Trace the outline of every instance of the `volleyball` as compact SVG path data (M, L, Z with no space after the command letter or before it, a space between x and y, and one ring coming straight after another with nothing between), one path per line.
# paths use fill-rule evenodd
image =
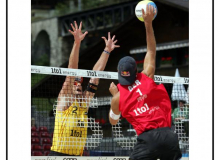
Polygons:
M143 8L146 13L146 6L148 5L152 5L154 8L154 13L156 10L156 13L154 17L154 20L157 15L158 10L156 4L152 1L148 0L144 0L142 1L141 1L136 5L135 10L136 17L141 21L143 22L144 20L142 16L142 10Z

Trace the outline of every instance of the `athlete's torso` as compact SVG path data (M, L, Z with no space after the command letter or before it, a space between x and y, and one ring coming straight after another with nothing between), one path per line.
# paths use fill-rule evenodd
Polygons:
M123 86L119 84L117 85L120 92L120 96L119 109L123 117L127 119L129 123L131 123L133 127L138 135L142 133L147 130L163 127L171 127L171 105L169 97L166 90L163 85L157 85L153 80L142 73L138 73L135 82L130 86Z
M81 105L75 100L72 104L67 110L63 111L56 111L55 123L53 137L53 143L51 149L51 150L62 153L72 155L82 155L84 146L85 146L87 135L88 118L86 114L87 110L87 108L86 103L82 103Z

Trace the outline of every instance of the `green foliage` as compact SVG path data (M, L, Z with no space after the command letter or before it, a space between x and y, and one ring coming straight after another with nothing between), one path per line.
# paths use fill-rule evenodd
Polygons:
M94 8L100 6L103 2L104 1L105 3L106 0L96 0L90 1L86 0L82 0L83 8L86 8L84 9L89 8Z
M46 74L31 74L31 87L32 87L36 84L47 76Z
M49 66L50 65L50 61L49 56L48 54L43 54L38 60L32 59L32 65L46 66Z
M32 98L32 105L35 105L36 106L36 110L39 111L51 111L53 108L53 103L55 102L56 98L54 98L49 101L49 99L47 98Z
M64 3L57 3L57 5L55 7L55 12L58 14L64 14L69 12L69 6Z
M31 60L31 64L33 65L44 66L49 66L50 64L50 60L48 54L44 54L37 60L36 61L33 57ZM48 75L40 74L31 74L31 87L33 86L41 80L47 76Z
M83 7L83 9L88 9L100 7L109 5L118 3L128 1L132 1L130 0L81 0Z

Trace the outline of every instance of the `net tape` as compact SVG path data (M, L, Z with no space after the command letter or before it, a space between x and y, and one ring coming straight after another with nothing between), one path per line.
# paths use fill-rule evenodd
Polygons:
M90 77L96 78L109 79L113 79L117 80L118 78L118 73L116 72L98 71L88 70L78 69L62 68L56 67L52 67L38 66L32 65L31 68L31 73L42 74L54 75L69 76L76 76L87 77L92 78ZM160 83L174 83L185 84L189 84L189 78L185 77L178 77L164 76L154 75L154 81Z

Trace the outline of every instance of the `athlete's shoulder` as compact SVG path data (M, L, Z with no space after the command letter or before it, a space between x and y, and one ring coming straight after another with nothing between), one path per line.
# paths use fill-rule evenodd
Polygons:
M148 75L143 71L139 74L143 77L147 77L146 78L152 81L154 81L154 75Z
M141 72L139 73L137 73L137 78L148 77L149 78L145 73Z
M153 82L155 81L144 73L142 72L139 73L137 73L137 79L141 80L142 81L153 81Z

